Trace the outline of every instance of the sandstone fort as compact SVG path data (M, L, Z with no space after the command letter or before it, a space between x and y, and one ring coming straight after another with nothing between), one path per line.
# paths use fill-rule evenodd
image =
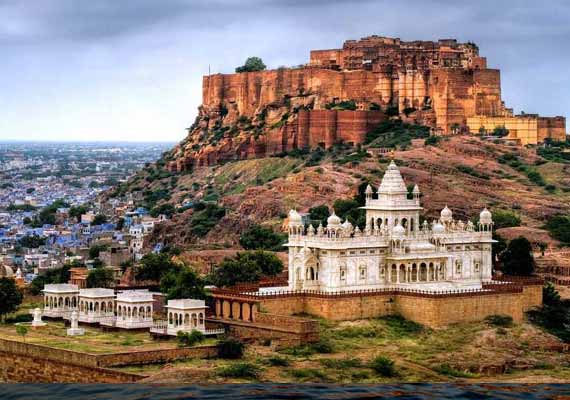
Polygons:
M230 74L216 74L203 77L203 99L196 122L189 129L189 136L177 149L169 166L172 171L181 171L196 166L209 165L222 161L266 156L303 148L328 147L341 142L356 144L363 142L367 132L379 123L391 117L399 117L406 121L431 127L434 134L444 135L458 133L486 134L501 126L509 131L508 139L523 145L541 143L547 138L558 141L565 140L565 117L544 117L533 114L516 115L504 104L501 94L501 73L499 69L489 68L486 58L480 55L478 46L472 42L460 43L454 39L406 42L396 38L371 36L360 40L347 40L341 49L311 50L309 64L291 68Z

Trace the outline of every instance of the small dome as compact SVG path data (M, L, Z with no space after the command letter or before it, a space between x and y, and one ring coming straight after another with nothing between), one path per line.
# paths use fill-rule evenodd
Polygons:
M451 221L452 219L452 212L446 205L444 209L442 210L440 214L441 216L441 221L446 222Z
M416 184L415 183L412 193L415 194L420 194L419 186Z
M490 211L486 208L484 208L484 209L480 214L479 218L479 222L482 224L491 224L492 222L492 215Z
M327 222L327 226L330 227L337 227L341 224L341 220L335 213L333 209L333 213L328 217Z
M365 191L365 194L373 194L373 190L370 184L368 184Z
M302 218L301 216L296 210L292 209L289 213L289 226L295 226L302 225Z
M432 232L436 234L444 233L445 231L445 227L440 223L442 222L437 221L434 225L432 229Z
M406 231L405 230L402 226L398 224L392 230L392 235L397 236L402 236L404 235Z
M354 227L352 225L348 220L348 219L342 224L342 228L345 229L350 230Z

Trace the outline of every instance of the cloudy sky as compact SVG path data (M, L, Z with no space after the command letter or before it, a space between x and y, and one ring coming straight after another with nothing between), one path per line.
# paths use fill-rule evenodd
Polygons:
M352 0L0 0L0 139L55 140L121 140L140 141L181 140L195 116L201 97L201 76L209 72L230 72L248 56L259 55L270 68L307 62L310 49L341 47L343 40L375 34L400 37L405 40L455 37L462 41L476 41L490 66L502 69L503 99L517 111L570 116L570 0L468 0Z

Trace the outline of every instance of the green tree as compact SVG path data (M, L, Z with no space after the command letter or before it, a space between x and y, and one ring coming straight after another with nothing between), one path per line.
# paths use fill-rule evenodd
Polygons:
M224 259L215 270L212 279L215 285L222 287L227 286L232 286L239 283L250 283L257 282L263 275L270 276L275 276L283 271L283 264L279 258L273 253L259 250L253 251L240 252L234 257Z
M266 65L263 62L261 58L257 57L250 57L246 60L244 65L236 68L235 71L237 73L247 72L262 71L266 69Z
M162 293L166 294L167 299L181 299L185 298L200 299L204 299L206 295L203 280L197 275L195 271L188 267L183 267L178 270L172 270L165 274L160 281L160 288Z
M78 206L76 207L71 207L69 210L69 216L70 218L74 218L77 222L80 222L81 216L86 213L87 213L88 210L86 206Z
M178 270L180 267L172 261L170 255L166 253L150 253L144 256L143 256L140 262L140 266L136 270L136 278L140 280L148 280L156 282L160 282L160 281L164 275L173 270Z
M16 328L16 333L21 336L22 336L24 342L25 342L25 338L28 333L28 328L24 325L17 325Z
M30 292L34 295L39 295L43 289L45 284L58 283L67 283L70 278L70 271L71 265L66 263L63 267L49 270L45 273L36 277L30 284Z
M504 126L498 126L494 128L493 133L494 136L503 137L504 137L508 136L509 132L509 130Z
M89 252L89 258L92 259L98 258L100 254L100 252L105 251L110 247L106 244L95 244L90 247Z
M529 276L533 274L535 267L535 261L533 257L531 244L525 237L520 237L510 241L505 251L500 255L500 259L503 265L503 272L508 275L512 275Z
M88 276L87 274L86 284L88 288L110 288L114 286L114 275L112 270L107 268L100 268L95 268L89 271Z
M259 249L266 250L279 251L283 250L283 245L286 239L284 235L276 233L270 228L254 225L241 235L239 241L242 247L247 250L255 250Z
M35 235L27 235L18 240L18 244L23 247L28 248L38 248L41 246L45 245L47 238L34 234Z
M154 207L150 212L150 215L155 218L162 214L168 216L166 217L170 217L176 212L175 208L172 204L166 203L159 206Z
M101 225L107 223L107 218L105 215L101 214L97 214L93 219L91 223L91 225Z
M217 267L214 271L212 278L212 280L217 287L224 287L233 286L238 283L251 283L259 281L261 277L261 271L258 265L253 262L242 264L238 258L231 258L225 258Z
M320 205L309 209L309 216L311 220L311 222L317 225L321 222L323 226L326 226L328 217L330 216L330 212L328 206L324 205Z
M13 312L17 310L18 306L22 303L23 296L17 287L15 282L13 278L2 277L0 280L0 318L4 321L6 315Z
M521 220L519 216L513 212L505 210L493 210L492 215L493 216L494 228L497 229L520 226Z

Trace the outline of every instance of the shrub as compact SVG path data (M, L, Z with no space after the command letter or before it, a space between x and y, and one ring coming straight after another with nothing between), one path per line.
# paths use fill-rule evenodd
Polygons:
M297 368L299 369L294 369L290 371L291 375L296 378L301 379L311 379L326 380L327 378L326 374L322 371L317 369L309 368Z
M563 215L556 215L551 217L550 217L545 226L545 227L549 232L551 236L561 242L566 244L570 243L570 217Z
M449 364L448 363L444 363L435 368L436 369L434 370L440 374L453 377L470 377L474 376L472 374L463 372L456 369Z
M485 321L491 325L501 327L511 327L513 324L513 320L511 316L505 315L491 315L487 317L486 316Z
M277 356L272 356L267 359L268 364L272 366L288 366L290 365L290 361L286 358L281 357Z
M424 144L426 146L430 146L428 145L435 146L439 143L440 139L440 137L433 135L425 139Z
M334 346L331 341L321 338L318 342L312 343L311 342L310 347L317 353L324 353L326 354L335 352L334 351Z
M232 338L226 338L217 343L217 353L219 358L228 359L238 359L242 358L244 353L245 347L244 343L236 339Z
M532 182L537 185L541 186L545 186L547 184L546 183L540 173L534 170L531 170L527 172L527 176L531 182Z
M226 212L225 208L224 208L212 203L205 204L205 208L199 211L195 211L190 220L191 230L194 235L201 237L206 236L209 231L218 223L220 219L224 217Z
M377 329L373 327L347 327L342 329L334 332L335 334L341 337L348 338L356 338L365 337L369 338L376 337L379 333Z
M397 315L387 316L381 318L387 325L392 334L393 335L399 337L416 335L422 333L424 329L423 326L413 321L408 320L401 316Z
M362 367L362 361L357 358L346 358L344 359L320 359L319 362L324 366L328 368L339 370Z
M181 347L191 347L197 343L202 342L205 338L204 334L197 330L193 330L190 332L186 332L178 331L177 334L178 345Z
M365 144L368 144L372 142L376 145L391 148L406 147L410 145L412 139L419 138L430 138L430 131L429 127L404 123L400 120L389 120L381 123L372 130L366 134Z
M493 210L492 215L493 216L494 228L497 229L520 226L521 220L519 216L511 211L497 209L499 210Z
M251 363L245 362L239 362L220 369L217 374L223 377L235 378L256 379L260 376L261 370L257 365Z
M370 364L370 368L374 370L378 374L384 377L395 377L396 373L394 361L387 357L383 356L378 356L372 360Z

